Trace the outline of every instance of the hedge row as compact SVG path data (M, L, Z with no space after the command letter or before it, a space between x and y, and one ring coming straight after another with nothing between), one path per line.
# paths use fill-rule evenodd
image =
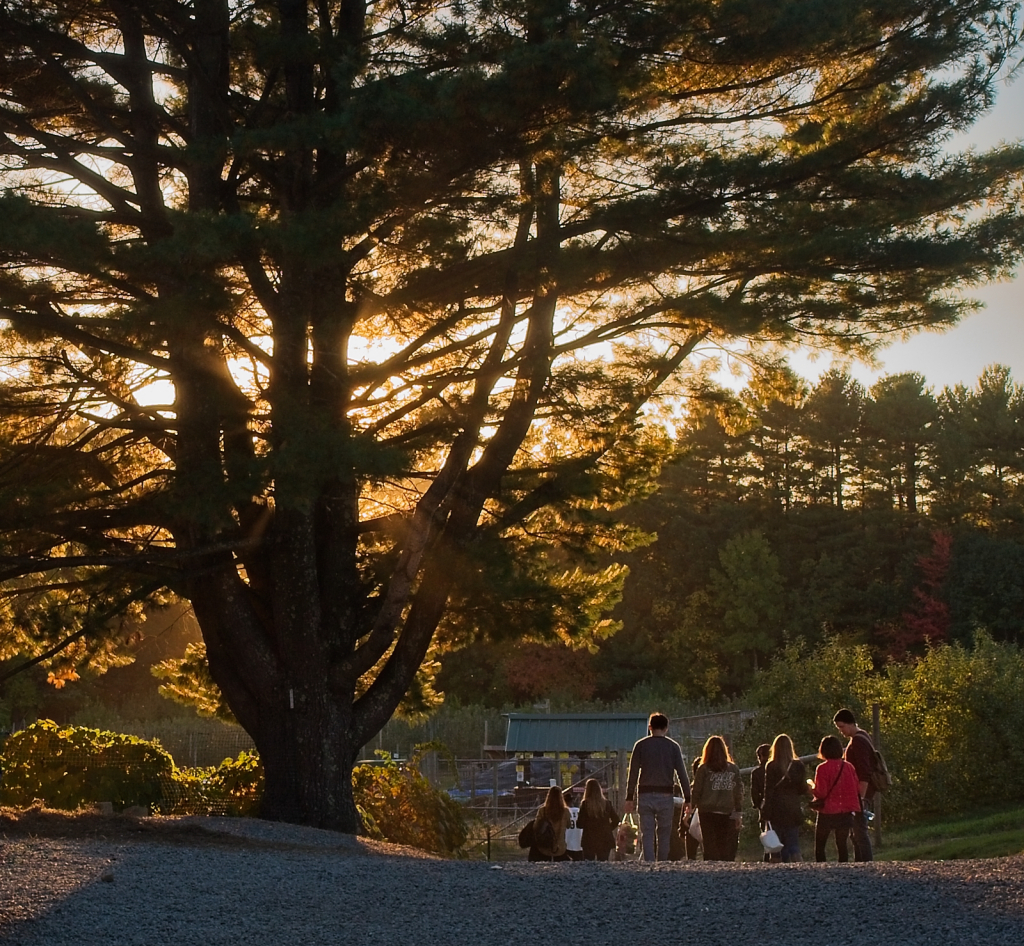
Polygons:
M7 738L0 761L0 804L23 808L38 802L54 809L73 810L100 802L112 802L116 811L132 806L145 806L158 815L223 814L248 817L257 814L263 790L263 775L257 754L242 752L237 759L226 759L217 767L179 769L158 741L82 727L60 727L50 720L41 720ZM466 842L468 831L461 807L446 794L433 788L414 762L401 768L384 753L381 764L356 767L352 776L355 798L368 836L444 854L456 853Z

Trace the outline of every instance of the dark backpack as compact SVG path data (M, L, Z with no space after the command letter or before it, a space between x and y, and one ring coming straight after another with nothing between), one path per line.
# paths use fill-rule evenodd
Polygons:
M534 846L542 850L549 851L553 851L555 844L555 829L551 822L546 818L542 818L535 826L534 835Z
M874 768L871 774L871 783L877 793L882 793L888 790L892 785L892 778L880 750L874 749Z
M892 779L882 753L874 745L870 738L864 734L871 748L873 765L869 780L869 783L876 793L883 793L892 787Z

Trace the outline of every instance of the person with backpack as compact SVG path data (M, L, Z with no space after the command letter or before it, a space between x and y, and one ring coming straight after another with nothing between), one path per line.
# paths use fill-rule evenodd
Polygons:
M604 794L602 786L597 779L589 778L585 784L584 794L577 817L577 826L582 829L582 860L608 860L611 852L615 846L615 830L618 825L619 817L611 803Z
M826 862L826 846L830 834L835 833L838 861L845 864L848 860L848 838L853 825L855 815L860 809L857 777L854 768L843 759L843 747L838 737L830 734L821 740L818 756L822 761L815 770L810 806L817 814L814 843L815 862Z
M874 796L876 789L876 772L880 767L876 750L869 734L858 726L855 716L851 710L843 708L834 715L833 721L839 732L849 740L844 753L844 760L854 767L857 774L860 805L854 817L852 833L855 861L868 862L874 860L868 829L868 819L865 815L865 803Z
M561 791L557 786L551 786L547 794L544 805L539 808L534 820L533 840L532 849L536 849L536 860L568 860L565 832L570 822L570 813Z

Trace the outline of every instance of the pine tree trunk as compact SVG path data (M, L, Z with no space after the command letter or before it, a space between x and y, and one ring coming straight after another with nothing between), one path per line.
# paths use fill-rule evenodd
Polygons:
M292 686L282 693L277 705L261 704L260 723L250 731L259 752L264 771L265 784L260 816L269 820L290 822L355 834L359 827L351 780L353 765L360 747L351 745L343 714L322 690L313 686Z
M320 635L308 631L304 642L292 623L287 632L252 609L253 592L233 573L212 574L192 587L192 603L204 635L211 674L238 720L253 739L264 770L265 788L260 814L264 818L354 833L360 828L351 787L352 768L367 737L367 725L357 726L352 689L340 684L326 656L327 649ZM371 723L383 725L394 706L389 706L387 715L377 714ZM278 603L278 615L285 609Z

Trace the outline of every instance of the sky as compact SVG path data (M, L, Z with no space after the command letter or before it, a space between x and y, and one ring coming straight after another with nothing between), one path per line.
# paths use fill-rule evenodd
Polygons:
M906 342L898 342L880 353L881 369L875 370L863 365L850 366L852 374L868 386L881 375L912 371L919 371L936 390L959 383L973 387L985 366L995 363L1009 366L1015 381L1024 384L1024 272L1019 271L1013 282L991 284L967 294L984 303L985 308L968 316L957 326L941 334L931 332L919 333ZM1024 139L1024 79L1023 75L1013 84L1000 83L994 108L965 134L951 141L949 150L961 150L970 145L984 150L1002 142L1011 143ZM811 363L798 358L791 359L794 369L812 378L829 367L830 361L826 356Z

